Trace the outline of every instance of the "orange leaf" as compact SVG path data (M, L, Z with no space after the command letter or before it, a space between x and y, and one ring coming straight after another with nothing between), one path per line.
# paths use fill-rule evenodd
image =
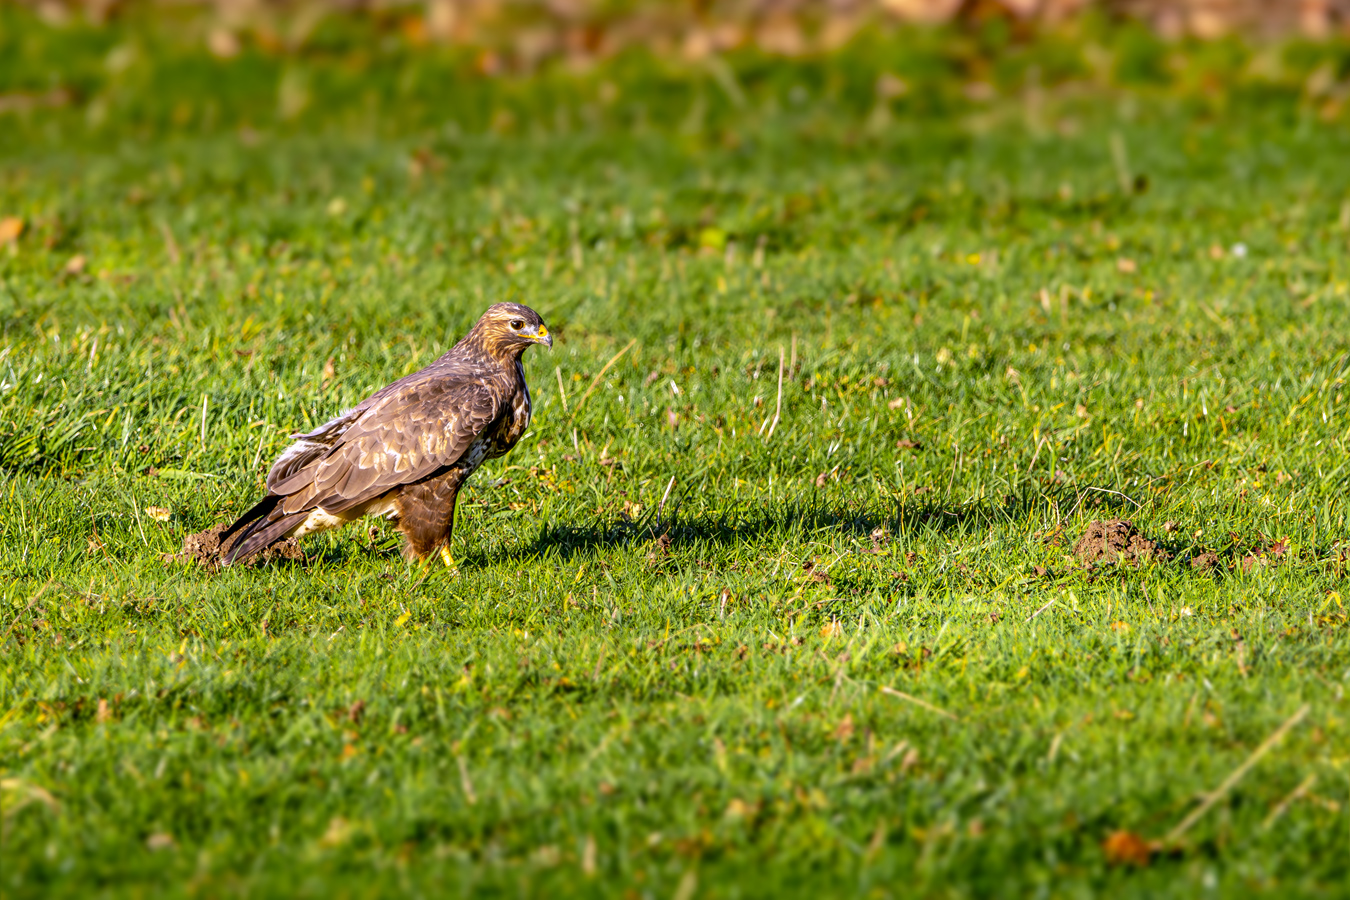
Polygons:
M1103 841L1102 846L1108 862L1112 865L1126 865L1147 866L1157 848L1156 842L1148 842L1135 833L1124 830L1116 830Z
M25 223L21 218L12 216L0 218L0 245L15 242L23 232Z

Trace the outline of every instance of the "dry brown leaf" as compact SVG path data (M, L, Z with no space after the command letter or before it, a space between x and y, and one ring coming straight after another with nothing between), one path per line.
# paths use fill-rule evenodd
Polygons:
M1101 845L1110 865L1124 865L1147 866L1157 848L1156 843L1147 841L1135 833L1124 830L1117 830L1107 837Z
M176 842L172 835L166 833L158 832L147 836L146 843L147 848L152 851L171 849L176 846Z
M884 100L890 100L903 96L909 92L909 85L902 79L889 73L883 73L876 81L875 90L878 97Z
M18 217L0 217L0 245L11 243L17 241L24 229L24 220Z
M845 742L849 740L854 733L855 729L854 723L851 714L847 714L842 718L834 731L834 738L841 742Z
M156 507L152 506L145 509L146 515L153 520L163 522L169 520L171 514L169 509L161 507Z
M222 27L218 27L211 30L207 39L207 47L211 54L217 58L222 59L234 58L240 51L240 44L238 39L232 31Z
M1118 271L1124 274L1132 274L1136 272L1138 268L1136 261L1130 258L1121 257L1116 260L1116 267Z

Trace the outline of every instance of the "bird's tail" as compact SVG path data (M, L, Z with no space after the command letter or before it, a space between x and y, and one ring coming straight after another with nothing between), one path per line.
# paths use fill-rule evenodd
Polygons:
M220 533L219 537L222 545L231 537L241 530L260 519L265 518L277 505L283 498L279 495L269 494L243 514L231 525Z
M273 544L283 539L287 532L302 522L310 511L306 510L290 514L281 513L276 507L282 498L275 495L269 495L247 512L227 530L221 533L221 545L226 546L228 538L239 533L224 555L224 565L228 565L262 551Z

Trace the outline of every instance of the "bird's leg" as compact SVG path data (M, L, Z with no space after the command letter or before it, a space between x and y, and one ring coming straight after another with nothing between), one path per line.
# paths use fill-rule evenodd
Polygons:
M440 556L446 568L457 572L457 566L452 556L448 542L441 545L440 550Z

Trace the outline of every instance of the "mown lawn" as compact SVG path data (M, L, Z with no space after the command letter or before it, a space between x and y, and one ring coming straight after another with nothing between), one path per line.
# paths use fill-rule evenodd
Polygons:
M1336 48L1290 48L1284 80L1250 77L1241 46L1180 48L1162 70L1138 33L1097 36L1122 63L1109 78L1072 55L1076 38L1008 51L994 100L964 89L961 34L876 39L833 61L736 57L725 67L626 58L587 72L485 80L453 53L351 49L343 32L300 61L253 52L219 63L133 18L105 30L52 30L2 9L5 90L34 90L62 70L75 86L67 101L0 113L0 216L23 220L19 238L0 246L0 880L5 896L586 894L643 897L826 896L1343 895L1350 891L1347 563L1350 139L1346 121L1301 80ZM480 471L459 510L456 574L404 564L392 530L359 528L306 541L307 560L216 572L170 558L186 536L246 508L291 431L307 429L444 351L491 301L529 302L559 336L555 351L526 356L537 415L512 455ZM1092 522L1125 518L1158 547L1129 564L1082 564L1073 547ZM1171 832L1306 704L1306 712L1190 826ZM1025 71L1039 58L1060 60L1037 88Z

